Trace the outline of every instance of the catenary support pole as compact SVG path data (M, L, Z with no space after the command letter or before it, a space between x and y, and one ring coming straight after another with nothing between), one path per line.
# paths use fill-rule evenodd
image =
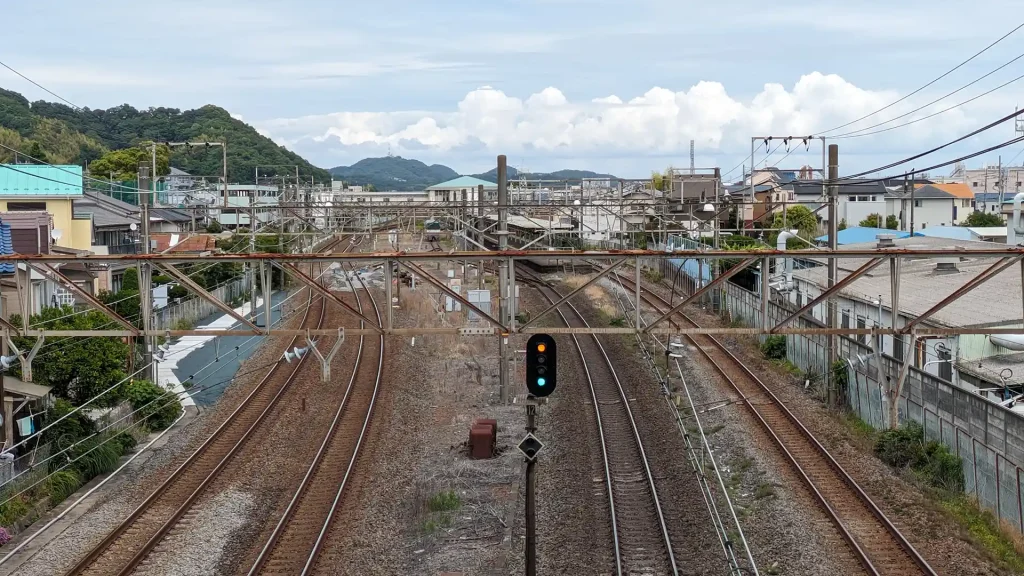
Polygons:
M499 249L503 251L507 249L507 207L508 203L507 184L507 160L505 155L498 155L497 160L497 168L498 222L499 228L497 232L499 244ZM508 260L503 258L499 262L499 297L500 323L506 326L510 326L510 307L509 302L510 294ZM501 403L504 404L508 401L509 383L508 334L504 333L499 335L499 395Z
M838 228L837 224L838 172L838 145L833 144L828 146L828 212L829 220L828 247L834 251L837 247L837 238ZM838 328L838 319L836 301L834 297L827 300L828 326L832 328ZM837 358L837 337L831 333L828 337L828 366L833 366ZM829 259L827 288L830 289L836 284L838 272L837 259ZM829 405L834 405L836 401L836 393L835 386L829 384Z

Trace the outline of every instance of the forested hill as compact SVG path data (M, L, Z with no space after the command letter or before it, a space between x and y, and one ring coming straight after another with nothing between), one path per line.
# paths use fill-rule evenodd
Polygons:
M341 166L329 169L335 178L343 180L350 185L372 186L376 190L394 190L399 191L420 190L460 176L455 170L441 164L427 165L421 161L394 156L375 158L366 158L350 166ZM614 179L614 176L582 170L560 170L555 172L522 174L525 178L538 180L574 180L582 178L605 178ZM496 183L496 168L488 172L473 176ZM514 167L508 167L508 177L511 180L519 179L520 174Z
M27 153L33 149L44 152L47 162L82 164L98 159L106 151L131 147L143 142L156 142L208 140L212 141L227 140L229 180L233 182L250 182L254 179L256 166L260 166L260 174L273 174L275 169L269 165L291 165L275 168L282 173L294 175L293 165L298 165L300 176L308 181L311 176L321 182L330 181L330 174L258 133L254 128L234 118L224 109L211 105L184 111L173 108L155 108L138 110L126 104L106 110L76 110L64 104L39 101L31 103L19 93L0 89L0 143ZM219 148L176 149L171 158L171 165L197 176L216 176L222 173L222 154ZM11 162L14 155L0 148L0 162Z
M446 166L437 164L428 166L421 161L394 156L362 159L351 166L338 166L329 170L336 178L343 180L349 185L370 186L377 190L395 190L399 191L422 190L430 186L459 177L458 173Z

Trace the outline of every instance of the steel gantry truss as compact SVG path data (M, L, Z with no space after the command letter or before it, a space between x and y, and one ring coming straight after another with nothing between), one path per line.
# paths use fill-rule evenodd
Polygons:
M962 334L1017 334L1022 328L1014 326L932 326L924 323L929 317L1015 264L1024 272L1024 247L995 245L990 249L913 249L891 248L843 250L679 250L671 252L643 250L515 250L428 252L406 252L262 254L175 254L67 256L63 255L0 255L0 262L23 264L37 270L73 290L74 283L57 272L55 265L73 262L81 264L148 263L175 277L191 292L233 316L241 326L222 330L172 330L138 329L83 290L82 299L120 324L120 328L105 330L47 330L6 324L3 329L13 335L34 337L79 336L180 336L200 334L210 336L263 335L336 335L336 329L300 330L257 326L175 269L177 265L198 262L249 262L264 271L275 265L302 285L307 286L366 323L366 327L347 329L347 334L383 334L396 335L451 334L468 336L543 332L558 333L627 334L642 332L652 334L803 334L890 335L920 337ZM535 327L536 320L553 311L554 305L517 327L515 320L494 317L429 273L421 264L435 262L492 262L513 271L517 262L533 259L600 263L598 274L569 295L567 299L616 268L631 262L639 271L642 263L664 259L740 259L740 263L702 286L647 327ZM662 322L678 309L709 292L755 262L776 258L809 258L820 261L868 258L868 260L794 313L775 324L768 323L765 305L761 307L762 320L756 327L719 327L689 328L667 325ZM848 328L792 326L794 320L808 313L813 307L836 296L845 287L887 261L892 272L891 302L899 302L899 273L903 259L962 257L994 259L994 264L976 276L965 275L964 284L905 325L875 326L868 328ZM375 324L299 269L298 263L333 262L385 268L389 280L394 265L408 269L422 285L430 285L478 315L490 326L421 326L410 328L395 328L389 313L382 327ZM506 283L514 283L514 274L508 273ZM1024 314L1024 293L1019 307ZM505 287L504 294L512 294L511 287Z

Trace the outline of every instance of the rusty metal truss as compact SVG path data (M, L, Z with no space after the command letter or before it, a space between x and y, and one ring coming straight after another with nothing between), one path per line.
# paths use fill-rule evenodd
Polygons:
M672 252L637 250L574 251L570 250L409 252L258 254L203 254L97 255L72 257L61 255L0 255L0 262L26 264L74 291L74 284L57 272L54 265L67 262L98 264L115 262L150 263L174 276L191 292L236 318L240 326L223 330L174 330L138 329L92 297L83 294L82 299L120 324L117 330L43 330L7 324L2 328L10 335L39 336L180 336L200 334L211 336L264 335L336 336L336 327L322 330L293 330L256 325L188 279L175 265L196 262L257 262L261 271L276 265L301 285L326 296L329 305L339 306L366 326L345 328L350 335L388 335L403 336L438 334L486 336L535 333L660 334L805 334L888 335L920 337L965 334L1020 334L1020 326L977 326L955 327L930 325L927 318L1013 265L1020 265L1024 274L1024 248L995 245L990 249L906 249L896 248L845 250L681 250ZM762 320L757 327L684 328L661 322L672 314L666 313L646 328L628 327L555 328L535 326L535 320L551 311L551 307L518 327L514 317L506 321L485 311L422 267L423 262L489 262L504 265L513 271L517 262L533 259L597 263L599 276L630 262L639 270L641 264L662 259L739 259L741 263L701 287L674 310L715 289L731 275L757 262L774 257L796 258L807 257L822 262L831 259L869 259L796 312L772 326L767 320L766 308L762 306ZM877 326L863 329L796 325L792 322L824 301L834 300L839 291L887 260L893 274L891 302L899 302L899 266L904 259L953 257L989 258L994 263L978 275L965 275L962 286L940 299L927 311L905 325ZM478 323L455 326L427 326L395 328L390 310L381 326L361 314L301 270L297 264L337 262L384 267L390 293L393 268L407 268L420 288L453 299L480 318ZM511 295L511 286L505 286L500 292ZM574 293L598 279L593 278ZM1018 309L1024 310L1024 296Z

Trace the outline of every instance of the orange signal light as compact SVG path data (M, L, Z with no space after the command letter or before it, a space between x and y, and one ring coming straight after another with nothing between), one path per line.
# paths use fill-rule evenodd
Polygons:
M546 345L543 343L541 343L537 345L537 351L543 353L541 352L545 352L546 348Z

